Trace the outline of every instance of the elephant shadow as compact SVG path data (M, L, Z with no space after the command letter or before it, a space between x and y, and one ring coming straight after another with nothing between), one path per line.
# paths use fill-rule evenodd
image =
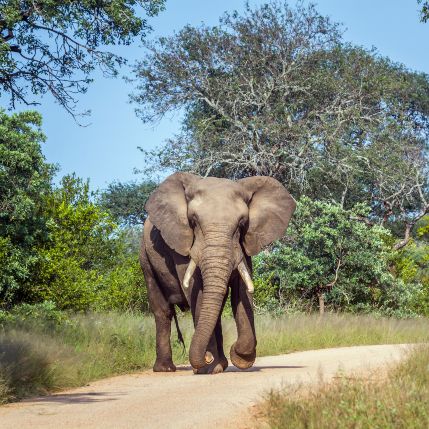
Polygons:
M230 364L224 373L240 373L257 372L274 369L300 369L307 368L306 366L294 365L256 365L244 370L235 367ZM192 367L189 365L185 366L181 366L176 369L179 371L192 371Z

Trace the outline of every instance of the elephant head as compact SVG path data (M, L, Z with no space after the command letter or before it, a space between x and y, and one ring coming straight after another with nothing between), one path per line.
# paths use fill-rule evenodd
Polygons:
M244 255L254 256L265 246L282 236L285 232L296 205L294 200L283 186L273 178L261 176L251 177L235 181L210 177L204 178L188 173L175 173L167 178L148 199L146 207L150 220L160 232L167 245L181 255L190 256L190 262L184 281L185 286L197 265L200 269L203 281L203 299L199 318L190 348L190 363L195 368L201 368L206 364L205 357L208 344L220 313L232 271L238 269L250 292L253 286L247 269Z

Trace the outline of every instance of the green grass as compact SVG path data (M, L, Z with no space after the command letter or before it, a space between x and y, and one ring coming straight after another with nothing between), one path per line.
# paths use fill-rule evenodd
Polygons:
M373 374L372 378L349 379L341 378L330 384L322 385L316 390L309 390L302 386L301 390L295 391L287 390L280 393L272 393L267 402L264 409L265 420L270 428L277 429L285 428L304 429L387 429L391 428L404 429L425 429L429 427L429 346L418 346L409 355L406 360L390 370L384 378Z
M429 341L429 318L409 319L383 318L366 315L336 314L325 314L322 318L318 315L297 314L280 318L264 317L256 317L256 328L258 339L258 355L261 356L332 347L359 345L412 343Z
M113 313L66 316L57 313L47 318L41 314L21 314L19 318L0 323L0 403L19 399L30 395L47 393L68 387L79 386L99 378L151 368L155 359L155 328L152 316ZM277 318L266 316L256 316L256 326L258 341L258 356L321 348L362 344L410 343L429 341L429 319L400 320L348 315L326 315L321 319L316 315L296 315ZM225 338L225 352L236 338L235 321L226 317L223 323ZM188 357L177 340L177 336L173 327L172 337L174 360L176 364L187 362ZM188 350L193 331L193 325L190 316L178 318Z

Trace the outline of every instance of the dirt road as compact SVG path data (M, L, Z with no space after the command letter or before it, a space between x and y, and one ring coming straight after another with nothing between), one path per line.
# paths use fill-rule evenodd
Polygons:
M348 372L367 370L400 359L407 345L378 345L317 350L278 356L258 358L253 368L244 372L229 367L226 373L213 376L195 376L189 367L181 367L173 374L147 372L101 380L84 387L46 397L42 397L0 407L0 428L5 429L39 429L76 429L80 428L127 429L140 428L144 429L219 428L238 427L237 422L246 420L246 410L261 399L271 388L279 388L286 384L298 382L317 383L322 372L325 381L333 377L339 369Z

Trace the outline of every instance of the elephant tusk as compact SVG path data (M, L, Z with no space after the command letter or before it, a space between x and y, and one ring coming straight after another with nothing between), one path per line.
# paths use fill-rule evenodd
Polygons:
M206 364L210 364L214 361L214 357L211 352L207 351L206 350L205 356L205 360Z
M242 279L247 287L247 289L249 293L253 293L254 291L254 285L245 263L241 261L237 268L239 272Z
M183 282L183 286L186 290L189 286L189 284L190 280L194 273L196 268L196 263L191 259L187 269L184 276Z

